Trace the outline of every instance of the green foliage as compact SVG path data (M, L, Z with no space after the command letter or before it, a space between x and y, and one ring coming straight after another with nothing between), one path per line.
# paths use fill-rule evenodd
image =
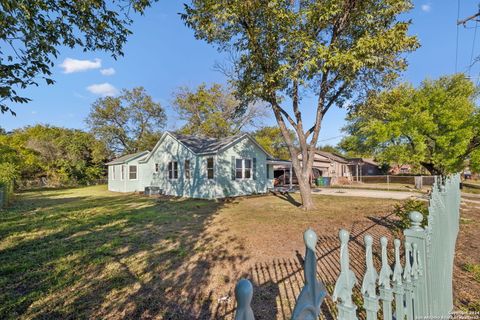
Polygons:
M179 132L186 134L197 134L209 137L220 138L236 134L246 127L255 125L263 116L260 109L255 105L251 105L246 108L240 108L239 102L234 96L232 92L218 84L213 84L208 88L206 84L202 84L194 91L186 87L179 88L174 94L174 98L173 105L181 120L186 122Z
M480 282L480 264L478 264L466 263L463 267L464 270L473 274L474 279L478 282Z
M93 134L111 150L118 154L131 153L146 150L151 150L159 139L161 135L161 130L165 127L166 115L164 109L159 103L154 102L151 96L147 94L143 87L137 87L131 90L122 89L122 94L117 97L110 97L100 98L93 103L90 113L85 121Z
M0 169L0 175L7 175L7 180L14 178L18 184L28 180L46 179L51 186L61 185L82 184L87 183L105 176L103 164L109 156L109 152L103 143L95 139L94 135L78 130L39 125L16 130L9 134L0 135Z
M276 158L284 160L290 159L290 154L287 146L281 132L280 128L276 127L264 127L254 132L254 136L257 141L268 153ZM291 131L291 139L294 140L295 138L295 133Z
M18 89L23 89L33 85L38 85L38 79L42 79L48 84L52 84L51 70L58 55L60 46L72 48L79 47L86 51L100 50L110 52L114 58L123 55L122 48L131 32L127 27L133 22L129 17L130 10L141 13L153 2L146 0L128 0L113 1L93 0L71 1L52 1L41 0L37 1L0 1L0 111L3 113L9 110L14 113L4 101L8 100L13 103L27 103L29 99L17 93Z
M317 150L322 151L328 152L339 155L342 155L343 153L339 148L331 145L325 144L327 145L319 146L318 145Z
M397 18L412 7L409 0L319 1L315 0L271 1L254 0L250 1L238 0L228 1L192 0L185 8L182 18L189 27L193 29L197 38L202 39L231 54L233 66L225 69L244 108L252 101L265 101L272 109L285 141L290 147L293 166L299 178L299 185L305 209L311 209L313 205L308 180L313 161L313 148L317 145L322 119L332 106L342 106L346 101L362 100L366 90L382 87L390 83L407 66L404 53L415 50L418 46L417 39L408 35L409 21L401 21ZM294 129L302 157L303 165L298 161L289 129ZM302 117L302 110L313 107L314 116L305 123ZM302 105L306 97L316 97L318 103Z
M478 93L474 84L462 74L441 77L437 80L425 80L417 89L409 84L403 84L389 90L378 93L372 92L365 103L359 105L355 111L348 116L349 125L344 129L351 134L341 142L342 149L350 150L359 154L372 153L380 162L399 163L406 163L423 166L432 174L445 175L461 171L464 167L467 159L470 159L472 168L478 168L480 161L480 109L474 104Z
M398 225L398 229L403 230L407 229L412 226L409 217L410 212L415 211L420 212L423 216L423 220L421 226L423 227L427 225L428 221L428 208L426 202L412 199L409 199L399 204L395 204L394 209L392 213L400 219Z

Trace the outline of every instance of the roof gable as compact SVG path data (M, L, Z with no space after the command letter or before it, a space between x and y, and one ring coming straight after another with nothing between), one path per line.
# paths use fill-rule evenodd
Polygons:
M241 134L219 139L201 136L179 134L166 131L162 136L150 154L140 162L146 163L156 151L167 135L170 136L178 142L197 155L201 155L214 154L226 149L238 141L244 138L247 138L251 141L269 157L271 156L255 139L248 134Z
M147 156L149 152L150 151L143 151L139 152L131 154L127 154L117 158L105 164L107 165L122 164L129 161L139 158L143 156Z

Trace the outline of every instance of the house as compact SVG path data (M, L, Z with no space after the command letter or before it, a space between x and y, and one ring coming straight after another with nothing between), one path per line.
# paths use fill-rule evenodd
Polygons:
M370 176L383 175L385 174L382 170L380 165L371 158L351 158L349 161L349 166L352 173L353 179L356 181L360 181L362 176Z
M185 197L212 199L262 193L266 193L268 189L273 187L273 165L280 163L271 157L257 142L250 134L242 134L222 139L218 139L189 135L183 135L170 132L165 132L151 152L146 151L124 156L107 163L108 167L108 190L119 192L139 192L144 191L146 187L158 187L162 194Z

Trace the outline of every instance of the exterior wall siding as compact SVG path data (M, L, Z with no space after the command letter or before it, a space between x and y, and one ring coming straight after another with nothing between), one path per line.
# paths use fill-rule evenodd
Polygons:
M108 190L118 192L136 192L144 190L142 178L143 166L139 161L139 159L134 159L123 164L111 165L108 166ZM129 180L129 168L132 164L137 166L137 179L133 180ZM124 169L124 176L122 180L122 166ZM116 172L113 175L113 169Z
M210 155L197 155L167 133L153 154L149 157L147 162L132 160L124 165L128 166L134 164L138 164L138 179L134 181L128 180L128 169L125 174L127 179L121 180L121 165L109 166L109 177L108 186L110 191L125 192L143 191L146 186L158 186L163 194L174 196L210 199L245 195L259 193L266 193L268 188L273 186L273 168L271 168L270 179L267 179L267 154L247 137L246 137L216 154ZM252 178L243 180L237 179L232 179L232 158L252 159ZM168 163L175 160L178 164L178 179L169 179L168 164ZM214 179L208 179L207 172L207 160L210 156L214 158ZM185 176L185 160L190 160L190 179ZM253 159L255 159L256 166L255 179L253 179ZM115 179L112 179L112 168L115 168ZM155 170L158 163L158 172Z

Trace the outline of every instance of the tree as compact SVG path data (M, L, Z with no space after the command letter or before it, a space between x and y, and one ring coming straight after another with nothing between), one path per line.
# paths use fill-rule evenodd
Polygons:
M110 97L100 98L93 103L90 113L87 118L86 122L92 132L97 138L105 143L115 154L132 153L153 148L155 144L159 139L166 122L166 115L164 109L160 104L153 101L152 97L148 95L143 87L138 87L131 90L122 89L122 94L117 97Z
M0 135L0 164L8 165L18 171L19 178L24 181L45 178L51 186L61 185L84 184L105 176L104 164L109 155L107 148L101 141L96 140L92 134L79 130L40 125L16 130L8 134Z
M217 46L220 50L231 52L233 66L229 74L242 102L264 101L271 107L289 149L295 171L299 180L299 186L304 209L312 209L314 205L309 182L314 156L323 117L332 106L343 106L346 100L361 100L367 90L384 86L406 67L404 53L416 49L418 45L416 38L408 35L409 21L399 21L398 16L411 8L411 2L407 0L332 0L320 1L314 0L226 1L192 0L191 4L186 5L182 17L187 25L195 31L195 36ZM317 104L313 107L301 103L306 96L317 98ZM310 108L312 123L305 123L301 113ZM289 127L295 131L299 145L298 151L289 133ZM302 155L300 161L297 156L299 151Z
M325 144L327 145L319 146L318 145L317 150L322 151L329 152L335 154L342 155L342 154L341 150L337 147L331 145Z
M241 108L239 101L235 98L231 91L223 87L219 84L213 84L208 88L206 84L202 84L194 91L186 87L179 88L174 94L173 106L178 114L180 119L186 122L179 132L186 134L197 134L209 137L219 138L237 134L243 129L250 126L255 126L258 121L265 116L264 109L260 109L258 105L251 104L246 108Z
M342 141L342 148L360 153L373 153L378 160L391 163L408 163L414 165L421 165L433 175L445 175L461 171L464 167L466 160L470 158L472 167L478 167L477 163L480 152L480 109L475 105L475 101L478 96L478 90L473 83L462 74L441 77L437 80L424 80L418 88L406 83L380 93L372 93L364 103L359 105L356 110L349 115L346 130L350 135Z
M289 159L290 155L286 144L281 131L279 127L264 127L254 132L254 136L257 141L268 153L276 158L285 160ZM295 132L290 131L291 140L295 140Z
M129 17L130 10L141 13L150 5L151 1L145 0L127 0L113 1L93 0L71 1L51 1L42 0L34 2L14 1L0 1L0 111L3 113L9 110L15 114L7 104L7 100L13 103L27 103L29 99L16 92L33 85L38 85L38 79L44 79L48 85L55 83L51 78L51 69L54 65L54 59L58 57L60 45L71 48L80 47L85 51L101 50L111 53L114 58L123 55L122 48L128 36L131 32L127 27L133 22Z

